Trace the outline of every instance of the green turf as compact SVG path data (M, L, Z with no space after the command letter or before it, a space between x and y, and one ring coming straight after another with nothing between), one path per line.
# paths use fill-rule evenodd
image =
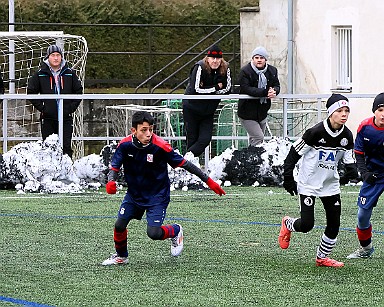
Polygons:
M130 223L128 236L129 264L125 266L104 267L99 264L113 252L113 224L123 194L113 195L97 192L78 195L42 195L36 194L18 195L12 191L0 191L2 200L0 208L0 306L16 306L2 298L10 298L54 306L384 306L382 260L384 226L382 203L375 209L373 219L375 252L373 258L364 260L350 260L344 258L358 246L355 232L357 187L344 187L342 193L343 209L341 230L338 243L332 254L335 259L345 261L345 268L316 268L314 260L316 248L323 230L324 214L320 201L316 205L316 227L308 234L293 233L290 249L281 250L276 242L282 215L298 216L298 200L278 188L226 187L227 196L219 197L210 191L173 192L170 206L167 213L167 223L177 222L184 226L185 248L180 258L172 258L169 253L170 241L151 241L146 235L146 221L134 221Z

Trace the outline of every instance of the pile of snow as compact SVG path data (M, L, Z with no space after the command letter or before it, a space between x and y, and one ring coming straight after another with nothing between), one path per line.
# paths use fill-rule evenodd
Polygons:
M116 142L104 147L100 154L91 154L73 162L67 155L63 155L57 135L52 135L43 141L20 143L4 154L0 160L0 188L15 188L20 193L30 192L51 193L77 193L89 189L98 189L106 183L106 176L111 158L117 146ZM207 172L211 178L220 183L224 182L224 186L237 185L257 186L262 185L271 186L282 185L282 167L284 159L288 152L291 144L288 140L275 138L256 147L251 147L240 150L229 148L220 155L215 157L208 162ZM185 190L206 188L206 186L197 176L193 175L181 168L173 169L169 167L168 169L172 190L177 189ZM188 152L184 157L196 165L200 167L199 158ZM118 180L119 184L125 185L121 173Z
M182 168L178 168L174 169L168 165L168 172L170 180L171 186L171 191L177 189L181 189L186 192L188 189L200 189L204 188L204 184L197 176L190 173ZM192 163L200 168L199 157L194 156L191 152L185 154L184 158Z
M290 149L292 143L288 140L280 138L275 138L254 147L251 146L245 149L233 151L232 156L225 164L223 179L229 182L233 185L258 186L281 186L283 179L283 166L284 160Z
M78 160L73 163L70 157L63 154L57 135L51 135L45 141L29 142L21 143L15 146L9 151L2 155L2 160L0 163L0 187L14 187L20 192L66 193L70 192L74 193L82 191L89 188L97 188L100 186L99 182L106 168L102 163L102 158L97 155L91 155Z

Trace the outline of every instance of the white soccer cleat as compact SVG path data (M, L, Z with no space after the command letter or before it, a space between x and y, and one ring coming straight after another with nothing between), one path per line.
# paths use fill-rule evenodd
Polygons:
M180 255L183 249L183 230L182 226L178 224L180 228L180 230L177 236L173 238L169 239L171 240L171 255L175 257Z
M370 258L372 255L374 251L373 245L371 248L365 248L361 247L354 252L347 256L347 259L351 259L366 258Z
M128 258L126 257L122 257L118 256L115 252L115 254L113 254L107 259L102 262L102 265L106 266L111 265L127 264L128 262Z

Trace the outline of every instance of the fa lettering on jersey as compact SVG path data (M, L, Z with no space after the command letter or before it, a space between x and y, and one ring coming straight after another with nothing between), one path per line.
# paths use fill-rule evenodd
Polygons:
M340 146L342 146L337 148L339 149L331 148L328 149L323 147L318 148L318 167L325 169L334 170L335 170L338 162L342 157L345 151L344 147L348 145L348 141L345 137L340 140ZM323 143L321 138L318 143Z
M337 151L329 151L319 150L318 163L318 167L326 169L335 170L335 163L336 159Z

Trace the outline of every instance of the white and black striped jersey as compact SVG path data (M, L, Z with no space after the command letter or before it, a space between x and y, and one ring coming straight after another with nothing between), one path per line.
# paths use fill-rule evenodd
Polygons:
M346 164L350 164L355 163L353 152L353 136L351 132L345 125L339 131L331 131L326 118L324 121L317 124L305 132L303 136L292 145L294 149L301 158L299 161L299 170L297 178L297 186L299 194L322 197L334 195L340 193L340 187L338 169L338 164L341 159Z

